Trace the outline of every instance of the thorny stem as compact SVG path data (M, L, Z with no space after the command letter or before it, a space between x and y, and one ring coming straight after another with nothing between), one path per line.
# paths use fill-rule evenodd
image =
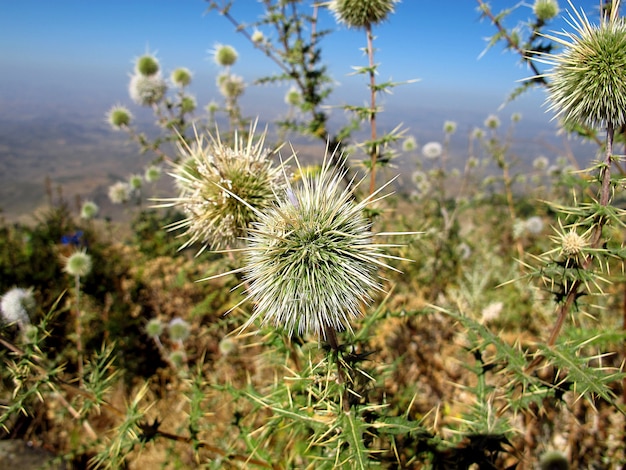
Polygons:
M610 181L611 177L611 167L614 132L614 128L613 124L609 122L607 126L606 137L606 146L605 157L600 172L601 187L600 194L600 205L604 207L608 206L610 201L611 193ZM554 345L559 334L565 319L576 299L582 282L576 279L572 284L563 303L558 310L558 317L547 344L550 346ZM601 216L597 221L592 233L590 243L591 250L597 249L602 244L602 229L607 220ZM582 265L582 270L587 270L590 266L593 260L593 255L589 254L585 259Z
M376 165L379 152L379 147L377 143L376 106L376 83L374 57L373 42L373 37L371 24L367 23L366 27L367 45L367 49L369 65L370 91L370 114L371 136L372 146L370 150L370 182L369 193L370 195L374 193L375 189Z
M347 413L350 409L348 398L346 374L342 366L340 355L340 348L335 330L333 327L326 325L324 330L326 339L332 351L333 360L336 362L337 368L337 380L339 384L345 386L342 395L343 410Z
M80 386L82 387L83 383L83 355L82 332L82 321L80 307L80 276L76 274L75 279L75 292L76 296L75 311L75 328L77 339L76 338L77 358L77 366Z

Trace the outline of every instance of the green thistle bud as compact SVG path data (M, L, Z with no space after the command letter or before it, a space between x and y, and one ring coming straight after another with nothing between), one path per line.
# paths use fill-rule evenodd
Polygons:
M182 88L187 86L191 83L192 77L192 73L186 68L181 67L174 70L171 74L170 78L173 84L178 87Z
M533 11L536 17L544 22L548 21L557 16L559 12L559 6L557 0L536 0L533 6Z
M444 124L443 129L446 134L450 134L450 135L455 133L457 129L457 123L453 121L445 121Z
M236 51L232 46L226 45L219 45L215 48L214 55L214 59L217 64L221 66L226 67L231 66L237 61L238 55Z
M382 249L388 245L375 244L374 239L378 234L371 233L371 224L364 214L366 207L374 201L380 199L380 189L360 202L353 200L353 188L346 188L343 183L345 174L332 164L336 159L326 155L320 170L313 178L301 172L301 178L294 187L287 180L287 189L277 193L279 198L276 203L257 215L259 219L249 231L247 246L243 248L245 266L235 271L243 271L247 289L247 296L254 306L253 314L244 326L245 328L261 317L263 323L271 323L291 334L295 332L300 334L311 333L325 337L328 329L339 330L350 327L349 320L361 315L361 303L371 301L370 290L382 290L377 272L379 267L389 267L383 260L389 257Z
M561 235L561 250L564 255L571 257L578 255L587 246L587 242L585 238L577 233L576 231L571 230Z
M395 9L395 5L400 0L332 0L329 4L329 8L334 14L337 21L345 24L350 28L365 28L368 26L378 24L384 21Z
M291 87L287 92L285 95L285 103L290 106L298 106L301 102L301 95L297 88L293 87Z
M108 111L106 116L109 123L113 129L118 130L129 126L132 119L132 115L129 110L125 107L120 105L115 105Z
M134 174L129 177L128 185L133 192L139 191L142 187L143 183L143 179L141 175L137 174Z
M81 211L81 218L88 220L92 219L98 214L99 208L95 202L91 201L86 201L82 204Z
M10 324L15 323L22 327L26 326L30 324L30 316L35 313L36 303L34 298L32 289L12 288L3 295L0 299L0 311L3 321Z
M144 106L151 106L158 103L163 100L167 91L167 86L164 80L159 75L147 76L137 74L132 76L129 85L129 94L132 100L138 104Z
M191 113L196 110L197 104L195 98L191 96L187 95L182 98L180 104L180 108L182 113Z
M190 335L190 325L186 321L178 317L171 320L168 325L168 332L171 340L177 342L186 340Z
M414 136L410 136L405 139L404 140L402 144L402 150L406 153L408 153L413 152L417 150L417 141L415 137Z
M202 245L201 251L209 247L219 249L239 244L241 237L246 236L249 226L257 220L257 211L263 211L272 206L275 200L274 193L284 187L281 166L274 167L264 144L266 133L261 134L257 140L254 135L256 123L251 125L247 139L236 134L232 148L223 143L218 136L210 136L210 142L205 142L204 136L199 136L194 144L188 146L183 142L179 143L179 149L183 158L175 164L171 173L182 193L177 198L164 200L164 205L178 207L188 216L184 219L170 226L169 229L185 229L188 240L182 248L198 242Z
M177 350L171 352L168 357L169 362L175 367L179 369L183 367L185 363L186 357L183 351L179 351Z
M213 115L219 111L219 105L216 101L212 100L206 105L205 110L211 115Z
M235 99L244 94L245 89L245 85L242 77L235 75L226 73L228 74L220 74L217 79L217 82L220 93L227 99Z
M489 129L493 129L494 130L500 127L500 120L497 116L493 115L489 115L485 120L483 125Z
M157 181L161 178L162 171L160 167L155 165L150 165L145 171L144 177L147 182L152 183Z
M145 329L146 333L149 337L154 338L161 336L164 330L163 324L161 320L157 318L153 318L146 324Z
M68 257L64 257L64 271L73 276L83 277L89 274L92 268L92 260L91 256L87 254L85 248L80 250L76 251Z
M613 9L610 16L604 16L599 25L592 25L584 13L575 9L570 2L575 15L570 14L570 22L575 32L564 32L557 36L545 36L563 47L558 54L538 54L539 60L554 67L544 75L549 81L548 94L549 110L557 111L555 117L560 117L568 126L585 125L591 127L612 125L617 127L626 123L626 24L623 19L617 16L617 8Z
M155 75L160 71L160 66L158 60L153 55L147 54L140 57L136 60L135 67L136 73L146 77L150 77Z
M517 123L521 121L522 117L521 113L513 113L511 116L511 120L513 123Z

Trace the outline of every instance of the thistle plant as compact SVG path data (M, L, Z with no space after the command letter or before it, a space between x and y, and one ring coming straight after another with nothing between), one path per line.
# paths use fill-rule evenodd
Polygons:
M238 246L250 227L258 218L258 214L274 205L274 194L282 189L282 166L273 164L270 150L265 147L265 132L255 137L256 123L252 123L247 137L236 133L232 147L221 140L219 133L206 139L204 135L197 135L194 143L190 145L182 140L178 143L182 158L179 163L174 163L170 173L182 190L178 197L162 200L160 206L180 208L187 215L184 219L169 226L171 230L184 230L187 238L181 249L196 243L200 245L199 253L210 247L215 250Z
M367 206L381 200L381 188L359 202L354 201L351 191L341 183L345 175L331 164L335 157L327 153L318 173L312 176L300 171L301 179L293 185L285 175L285 189L277 194L278 202L262 211L251 205L245 204L258 218L249 228L243 253L243 267L221 275L243 272L247 293L246 299L252 301L254 310L244 329L260 318L261 324L270 323L290 334L312 334L326 339L337 349L335 332L350 328L350 320L360 316L362 303L372 301L371 292L384 290L378 274L379 267L394 269L385 260L395 258L384 251L389 245L375 242L375 237L402 233L374 233L364 211ZM229 191L231 196L244 203L235 193Z
M607 242L603 235L603 228L610 223L622 224L623 211L611 207L611 198L616 189L616 184L611 175L611 169L616 158L613 154L613 145L615 129L625 124L626 87L624 83L626 66L626 23L618 16L620 1L613 2L611 12L603 15L598 25L592 25L583 11L577 11L571 3L570 22L575 31L545 36L563 47L559 54L540 53L536 59L553 67L543 75L548 82L548 102L552 111L567 125L595 127L605 127L604 155L595 167L599 186L598 197L592 203L569 208L560 208L574 220L569 232L563 235L563 241L573 241L578 227L586 227L589 233L588 244L577 244L577 256L581 256L581 263L576 263L575 270L589 270L596 261L600 267L607 261L601 261L605 256L615 256L601 246ZM589 290L591 282L588 277L575 277L572 281L562 283L563 302L559 305L557 319L548 341L548 345L553 345L567 316L583 288Z
M367 75L369 79L370 101L369 107L358 107L348 106L347 109L355 112L359 120L369 121L370 127L370 138L364 143L365 151L369 158L367 165L370 171L370 179L369 194L373 194L376 186L376 172L377 164L382 165L388 162L390 155L385 155L385 161L381 159L387 146L402 137L402 133L397 128L383 136L378 136L377 121L377 115L380 111L377 101L377 94L387 92L400 83L390 81L381 84L376 82L376 75L378 71L378 66L374 60L374 44L373 26L385 21L389 15L395 11L395 5L399 0L373 0L369 1L349 0L332 0L329 4L329 8L335 15L337 21L344 24L349 28L361 29L365 31L366 37L366 51L369 64L365 67L356 67L356 73Z
M89 274L92 268L92 259L90 255L86 253L85 249L78 249L68 257L63 258L64 266L64 271L74 278L74 291L75 301L74 305L77 363L80 384L82 385L83 377L83 358L84 352L83 341L82 312L80 306L80 280Z
M23 331L31 322L31 316L34 312L36 305L32 289L16 288L11 289L0 297L0 313L4 322L10 324L15 324Z

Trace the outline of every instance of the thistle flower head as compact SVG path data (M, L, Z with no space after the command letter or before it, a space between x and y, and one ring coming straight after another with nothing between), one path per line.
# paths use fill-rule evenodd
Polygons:
M408 136L403 140L402 145L402 150L407 153L414 152L417 148L417 141L415 137L413 136Z
M90 255L86 253L86 249L81 249L74 252L68 257L63 257L64 265L64 271L73 276L83 277L90 273L92 268L92 259Z
M145 171L144 176L145 180L150 183L156 182L160 179L162 171L161 172L161 167L154 165L150 165Z
M81 218L88 220L93 219L97 214L99 210L98 206L95 202L91 201L85 201L81 207Z
M136 59L135 64L135 69L136 73L147 77L156 75L160 71L160 66L158 61L154 55L148 53L143 55Z
M195 243L202 244L201 253L205 248L220 249L239 244L241 237L245 236L248 228L257 218L257 212L265 210L274 204L275 197L274 192L280 190L283 186L280 166L274 166L270 156L270 151L264 147L265 132L255 139L256 123L253 123L247 137L236 134L232 147L222 142L218 133L207 142L202 136L197 136L196 142L190 145L180 143L179 149L183 156L181 162L175 164L171 174L181 191L179 197L164 201L164 205L178 207L188 216L181 221L171 225L171 229L184 229L188 240L183 244L183 248Z
M297 88L292 86L286 93L285 96L285 103L290 106L298 106L301 102L301 95L298 89Z
M225 74L220 74L217 79L217 82L220 93L227 99L235 99L244 94L245 88L245 84L242 77L232 74L227 73Z
M115 105L107 112L106 117L107 121L115 131L129 126L132 119L132 115L130 111L124 106L120 105Z
M489 129L493 129L494 130L500 127L500 120L497 116L492 114L487 117L484 122L484 126Z
M570 13L570 23L575 31L565 32L545 36L562 47L558 54L538 54L538 60L553 66L544 76L549 81L548 96L549 110L556 112L555 117L561 118L566 125L606 126L610 124L617 126L626 123L626 24L623 18L618 17L619 3L614 4L610 15L603 17L599 25L591 25L584 12L576 10L570 1L569 3L574 13Z
M129 201L131 194L131 189L128 183L124 182L118 182L108 187L108 196L111 202L115 204L121 204Z
M337 22L343 23L350 28L365 28L368 26L378 24L384 21L395 9L395 5L400 0L332 0L329 4L329 8L334 14Z
M359 203L354 201L352 191L343 184L345 173L331 163L336 158L326 155L317 176L309 176L303 171L299 180L279 193L277 203L258 214L258 219L249 231L242 269L247 289L247 296L254 304L253 312L244 329L259 318L289 332L302 334L311 333L325 337L327 330L341 330L350 327L350 319L360 316L362 302L369 302L371 291L383 291L377 272L379 267L390 267L383 261L389 257L383 250L388 246L375 243L370 221L364 216L364 209L375 200L379 199L382 188Z
M163 334L164 326L161 320L157 318L154 318L146 323L145 330L147 335L152 338L157 338Z
M190 325L186 321L178 317L171 320L168 325L168 331L171 341L184 341L189 337L190 333Z
M225 67L231 66L237 61L238 55L237 51L231 46L227 45L223 45L219 44L221 45L217 45L213 53L215 62L219 65Z
M180 67L172 71L170 78L173 84L178 87L182 88L188 86L191 82L192 78L192 74L190 70L184 67Z
M179 105L182 113L190 113L194 112L197 106L197 104L196 100L193 96L187 95L183 97L182 98Z
M165 82L160 76L159 74L148 76L136 74L131 77L129 84L129 95L134 102L142 106L151 106L160 102L164 97L167 90L167 86Z
M251 41L252 39L253 43L258 44L264 41L265 37L263 33L264 32L258 31L260 30L256 30L252 33L251 37Z
M138 174L132 174L129 178L128 182L129 188L130 186L131 191L135 192L140 190L142 187L143 183L143 179L142 175Z
M438 142L433 141L427 143L423 146L422 151L423 156L429 159L435 159L441 156L443 151L442 145Z
M24 327L30 324L30 317L35 311L36 305L32 289L16 288L9 289L0 299L0 312L5 323L17 323L19 327Z
M573 229L569 231L562 234L561 239L561 250L564 255L569 256L575 256L582 252L582 251L587 245L587 240Z
M444 124L443 129L446 134L454 134L456 131L457 127L457 123L453 121L445 121Z
M544 22L556 17L559 12L559 6L557 0L535 0L533 7L533 11L536 17Z

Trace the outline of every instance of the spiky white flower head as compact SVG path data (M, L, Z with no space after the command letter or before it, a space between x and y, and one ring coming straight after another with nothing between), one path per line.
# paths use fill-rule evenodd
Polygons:
M434 142L429 142L425 144L422 148L422 153L425 158L431 159L435 159L441 156L443 152L443 148L441 143L433 141Z
M487 117L484 122L484 126L489 129L494 129L494 130L500 127L500 120L497 116L492 114Z
M582 250L588 245L586 238L577 233L574 229L573 229L562 234L561 239L561 250L564 255L569 256L575 256L582 252Z
M478 158L474 157L469 157L467 161L467 166L470 170L471 169L478 167L479 163L479 162Z
M522 114L518 112L511 114L511 122L516 123L520 122L522 118Z
M186 340L190 335L190 325L184 320L182 318L176 317L169 322L168 327L168 332L171 340L177 342Z
M119 105L115 105L107 112L106 117L107 121L111 126L115 130L119 130L125 128L127 128L132 120L132 114L125 106Z
M415 137L413 136L408 136L403 140L402 144L402 148L403 152L408 153L416 151L417 147L417 141Z
M253 43L258 44L263 42L265 38L264 34L260 31L255 29L251 36L251 39Z
M205 110L211 115L213 115L218 112L220 108L219 103L213 100L212 100L206 105Z
M472 130L471 137L474 139L480 140L481 139L484 137L484 130L480 128L477 127Z
M184 88L190 84L192 79L192 74L190 70L184 67L180 67L174 70L173 70L170 76L170 79L174 85L180 88Z
M234 47L227 45L218 44L215 48L213 53L215 62L220 66L227 67L234 65L237 60L238 54Z
M158 59L153 55L148 53L136 59L135 64L135 70L136 74L141 75L147 77L151 77L156 75L159 73L160 67Z
M121 204L129 201L131 196L131 189L128 183L124 182L118 182L108 187L108 196L111 202L115 204Z
M557 16L559 12L559 6L557 0L535 0L533 7L533 11L535 15L538 19L543 21L547 21Z
M98 206L95 202L91 201L85 201L81 207L81 218L88 220L93 219L97 214L99 210Z
M457 129L457 123L453 121L445 121L444 124L443 129L446 134L450 134L450 135L455 133Z
M186 214L186 218L169 226L171 230L184 229L187 240L181 248L197 243L201 245L200 252L209 247L216 250L239 245L251 223L257 220L257 212L265 210L274 204L275 198L274 191L280 191L284 186L281 165L274 166L269 150L264 147L266 132L262 133L259 137L255 137L256 123L253 123L246 138L236 133L232 147L222 142L218 133L207 140L202 136L196 136L196 142L191 144L179 143L179 150L183 157L179 163L175 163L170 175L174 177L181 192L177 198L163 200L163 206L178 207Z
M535 158L532 165L535 170L541 171L545 170L548 166L549 164L549 160L544 156L540 156L536 158Z
M144 176L145 180L149 183L153 183L157 181L161 178L162 172L161 167L156 165L150 165L145 171Z
M244 81L242 77L237 75L227 73L225 74L220 74L217 79L218 88L220 92L225 98L230 99L235 99L244 94L245 89L245 85Z
M569 23L574 27L574 32L565 32L545 36L560 46L559 53L541 53L536 60L552 65L552 70L543 75L548 81L548 96L549 110L556 112L555 118L561 118L565 125L585 125L591 127L612 125L617 127L626 123L626 22L619 15L619 1L613 2L611 13L603 17L599 25L592 25L582 10L578 11L570 1L570 6L574 13L570 12Z
M129 94L132 100L139 105L144 106L151 106L162 101L167 91L167 86L164 80L158 74L151 76L147 76L139 74L136 74L131 77L129 84Z
M0 311L3 321L10 324L15 323L21 328L30 324L30 317L34 312L36 307L36 303L34 298L32 289L19 288L15 287L6 292L0 299Z
M68 257L63 257L64 267L64 271L72 276L84 277L91 272L92 266L92 259L90 255L86 253L86 249L83 248L76 251Z
M285 95L285 103L290 106L298 106L301 102L301 95L298 89L294 86L291 86Z
M395 11L395 4L401 0L331 0L328 5L329 9L333 12L337 22L342 23L351 28L363 28L383 22L391 14Z
M260 318L262 324L270 323L288 332L302 334L310 333L326 337L327 331L350 328L350 320L361 315L361 304L371 301L371 291L383 291L378 274L378 268L390 268L384 260L395 257L385 254L384 249L393 245L377 244L374 239L379 235L400 235L395 233L372 233L370 220L364 214L364 209L379 198L384 186L360 202L354 201L353 192L344 183L345 172L341 170L341 158L336 166L330 163L339 159L327 153L315 177L300 171L301 178L292 185L286 177L288 188L279 193L277 203L262 212L258 212L258 222L254 223L247 238L248 243L243 249L243 267L231 272L243 272L247 295L254 305L253 312L244 329Z

